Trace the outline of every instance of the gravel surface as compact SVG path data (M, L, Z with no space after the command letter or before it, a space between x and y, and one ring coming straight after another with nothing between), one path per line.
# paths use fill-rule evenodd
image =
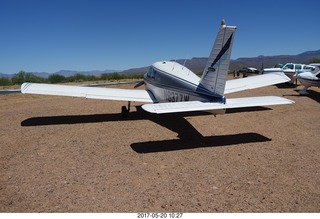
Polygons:
M296 90L303 86L294 87L282 85L235 93L226 97L239 97L272 95L283 96L297 102L292 105L273 106L268 108L260 107L229 111L224 115L215 116L204 113L194 113L155 115L145 112L139 107L142 103L132 103L131 113L127 119L121 118L120 111L124 102L50 96L14 94L0 96L0 212L245 212L320 212L320 104L320 88L310 88L310 96L299 96ZM132 88L133 85L118 85L122 88Z

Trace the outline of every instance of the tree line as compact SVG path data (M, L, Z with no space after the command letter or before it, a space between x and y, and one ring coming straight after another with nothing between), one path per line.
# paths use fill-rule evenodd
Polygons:
M25 82L40 83L49 83L53 84L60 83L74 82L93 81L100 81L98 80L110 81L128 79L141 79L143 78L143 74L128 74L110 73L106 73L99 75L90 75L78 74L80 73L70 76L66 77L62 75L56 74L52 74L47 78L45 78L41 77L29 72L20 71L20 72L16 74L12 77L11 78L3 77L0 78L0 86L20 85Z

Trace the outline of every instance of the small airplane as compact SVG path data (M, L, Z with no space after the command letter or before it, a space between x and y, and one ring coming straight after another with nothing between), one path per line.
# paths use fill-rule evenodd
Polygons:
M262 73L278 72L280 71L282 72L291 79L290 84L294 84L296 80L296 75L302 72L312 71L315 67L311 65L301 64L291 63L287 63L281 67L273 68L267 68L263 69Z
M297 74L296 76L297 78L304 87L302 91L301 89L299 92L299 94L304 95L308 95L307 89L311 86L313 86L320 87L320 69L318 65L315 69L309 72L305 72Z
M291 104L295 102L285 98L273 96L238 98L231 98L227 99L224 95L229 93L262 87L290 81L290 79L281 72L278 72L262 75L239 79L227 80L227 76L228 72L232 47L234 38L234 34L237 28L234 26L226 26L225 21L222 20L216 39L201 78L184 66L176 62L170 61L165 61L155 62L144 76L144 80L137 84L135 88L145 84L145 90L89 87L30 83L24 83L21 87L21 92L25 94L36 94L81 97L97 99L128 101L128 107L123 106L121 112L125 118L130 110L130 105L131 101L146 102L141 108L148 112L160 114L163 113L174 113L196 111L209 111L214 114L223 114L226 109L248 107L287 104Z

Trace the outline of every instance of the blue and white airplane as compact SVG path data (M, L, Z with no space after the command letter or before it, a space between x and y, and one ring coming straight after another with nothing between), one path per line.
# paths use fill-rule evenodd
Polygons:
M141 105L145 111L158 114L165 113L173 113L195 111L209 111L215 114L225 113L225 109L286 104L291 104L295 102L285 98L274 96L253 97L241 98L232 98L226 99L225 94L287 82L291 80L282 73L278 72L262 75L226 81L229 67L231 52L236 26L226 26L224 20L222 20L216 39L207 63L201 78L184 66L172 61L163 61L157 62L152 65L144 76L144 81L135 87L145 84L145 90L87 87L60 85L29 83L22 84L21 88L21 92L27 94L37 94L66 96L113 100L128 101L128 110L124 105L121 110L124 116L130 111L130 101L144 102L148 104Z
M307 90L309 87L313 86L320 87L320 65L318 64L319 65L315 65L315 67L312 71L308 72L304 72L296 75L296 77L304 87L302 91L301 89L299 92L299 94L303 95L307 95L309 94Z

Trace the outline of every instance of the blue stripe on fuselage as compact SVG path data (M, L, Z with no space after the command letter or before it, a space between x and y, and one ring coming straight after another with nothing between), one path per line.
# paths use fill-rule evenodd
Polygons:
M191 99L196 100L196 99L204 101L205 100L212 102L225 102L225 98L220 96L210 95L206 95L205 92L196 92L198 88L199 87L190 82L170 74L164 74L162 71L158 73L161 73L165 75L171 79L175 80L178 83L171 84L159 82L158 83L156 79L150 79L149 77L145 76L144 80L145 80L146 85L149 84L162 90L161 94L156 93L160 91L150 90L153 94L159 103L160 102L175 102L188 101ZM182 86L180 86L186 83L184 82L188 82L188 84L193 86ZM157 77L159 77L159 74L157 74ZM179 83L179 81L181 82L183 83ZM194 98L189 98L192 97Z

